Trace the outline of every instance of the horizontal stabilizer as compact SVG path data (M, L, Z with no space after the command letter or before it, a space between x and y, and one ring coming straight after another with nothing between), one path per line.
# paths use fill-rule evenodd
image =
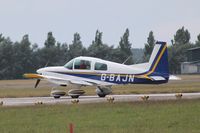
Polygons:
M181 80L181 78L174 75L170 75L169 78L169 80Z
M155 81L162 81L166 80L164 77L160 76L150 76L151 79Z

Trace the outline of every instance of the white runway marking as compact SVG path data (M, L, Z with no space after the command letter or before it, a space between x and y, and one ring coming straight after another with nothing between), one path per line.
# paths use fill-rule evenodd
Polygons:
M177 99L176 94L178 93L166 93L164 94L139 94L121 95L108 95L108 96L104 98L100 98L97 96L80 96L78 105L79 104L90 103L97 103L104 102L108 102L107 98L109 97L113 97L114 98L114 102L127 102L142 101L142 99L141 97L145 96L149 96L148 100L173 100ZM1 107L2 106L31 106L39 104L51 105L54 104L72 104L72 100L73 101L75 100L68 96L64 96L59 99L55 99L52 97L33 97L15 98L0 98ZM200 92L198 93L182 93L182 95L181 99L200 99Z

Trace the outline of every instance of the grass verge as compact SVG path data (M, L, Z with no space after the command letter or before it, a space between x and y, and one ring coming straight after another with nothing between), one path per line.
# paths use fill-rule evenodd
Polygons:
M30 107L0 107L0 129L1 133L10 133L12 132L19 133L69 133L68 123L73 123L75 127L75 133L132 133L136 132L149 133L159 133L163 132L168 133L200 133L200 127L199 125L200 121L200 99L196 100L188 100L166 101L153 102L153 101L134 103L95 104L79 105L67 105L45 106L45 105Z

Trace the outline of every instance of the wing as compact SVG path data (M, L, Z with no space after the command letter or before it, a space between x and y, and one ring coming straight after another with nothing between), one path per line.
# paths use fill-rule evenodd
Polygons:
M53 76L48 76L37 74L27 73L29 74L26 74L22 75L26 78L37 79L43 79L51 82L55 84L62 85L71 85L69 84L73 85L86 86L93 86L98 84L94 82L90 82L82 80L68 79L61 78Z

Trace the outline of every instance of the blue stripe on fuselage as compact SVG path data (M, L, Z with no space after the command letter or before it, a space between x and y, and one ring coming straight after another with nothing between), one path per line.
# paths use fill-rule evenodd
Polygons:
M68 75L78 77L85 78L89 79L102 81L116 84L158 84L166 82L164 81L160 82L156 81L153 81L149 79L145 78L139 78L134 76L136 75L130 74L111 74L101 73L103 74L99 73L96 74L92 73L93 74L85 73L84 74L82 73L64 72L60 72L50 71L54 73L55 73Z

